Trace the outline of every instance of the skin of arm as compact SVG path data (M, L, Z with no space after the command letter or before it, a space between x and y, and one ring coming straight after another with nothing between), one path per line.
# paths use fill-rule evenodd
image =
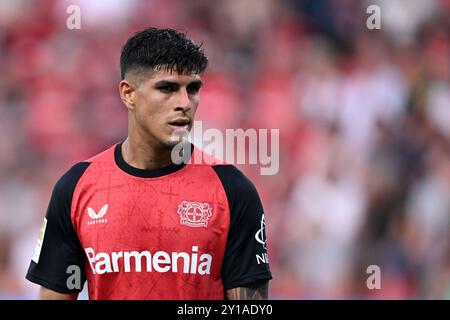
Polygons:
M45 287L41 287L38 298L40 300L77 300L78 294L78 293L63 294L46 288Z
M268 300L268 281L264 280L265 281L259 281L247 286L243 287L239 287L226 290L226 300Z

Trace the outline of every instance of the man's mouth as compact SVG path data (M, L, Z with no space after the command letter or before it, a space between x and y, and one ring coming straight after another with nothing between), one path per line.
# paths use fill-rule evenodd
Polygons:
M176 129L182 129L189 130L189 127L191 123L191 120L188 118L176 118L176 119L170 122L169 123L170 126Z

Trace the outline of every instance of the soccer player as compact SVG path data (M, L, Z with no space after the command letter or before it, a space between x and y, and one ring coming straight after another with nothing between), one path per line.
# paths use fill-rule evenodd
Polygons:
M79 273L81 288L87 279L89 299L268 299L268 283L271 275L267 259L264 214L258 194L252 183L235 167L218 161L177 163L173 159L171 151L191 128L200 97L201 75L207 65L207 59L202 50L182 33L169 29L149 28L133 35L122 48L120 63L122 81L119 85L120 96L128 111L128 136L124 141L85 161L77 163L60 178L54 188L35 250L26 278L41 286L40 299L76 299L81 289L74 277ZM191 156L208 157L205 153L190 144Z

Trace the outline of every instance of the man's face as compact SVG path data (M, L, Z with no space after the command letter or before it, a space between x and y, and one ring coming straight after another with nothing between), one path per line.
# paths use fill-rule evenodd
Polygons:
M180 74L175 71L171 72L162 70L152 71L148 77L143 80L135 87L134 100L134 111L132 111L130 125L134 127L129 129L138 131L140 137L157 147L165 147L170 148L176 145L180 140L180 136L187 136L192 127L195 114L200 98L199 90L202 85L199 74Z

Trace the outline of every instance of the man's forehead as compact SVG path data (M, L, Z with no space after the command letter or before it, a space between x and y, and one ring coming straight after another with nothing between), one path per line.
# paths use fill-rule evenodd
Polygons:
M149 78L152 82L166 81L175 82L189 82L196 81L201 79L199 74L197 73L180 73L175 70L155 69L150 73Z

